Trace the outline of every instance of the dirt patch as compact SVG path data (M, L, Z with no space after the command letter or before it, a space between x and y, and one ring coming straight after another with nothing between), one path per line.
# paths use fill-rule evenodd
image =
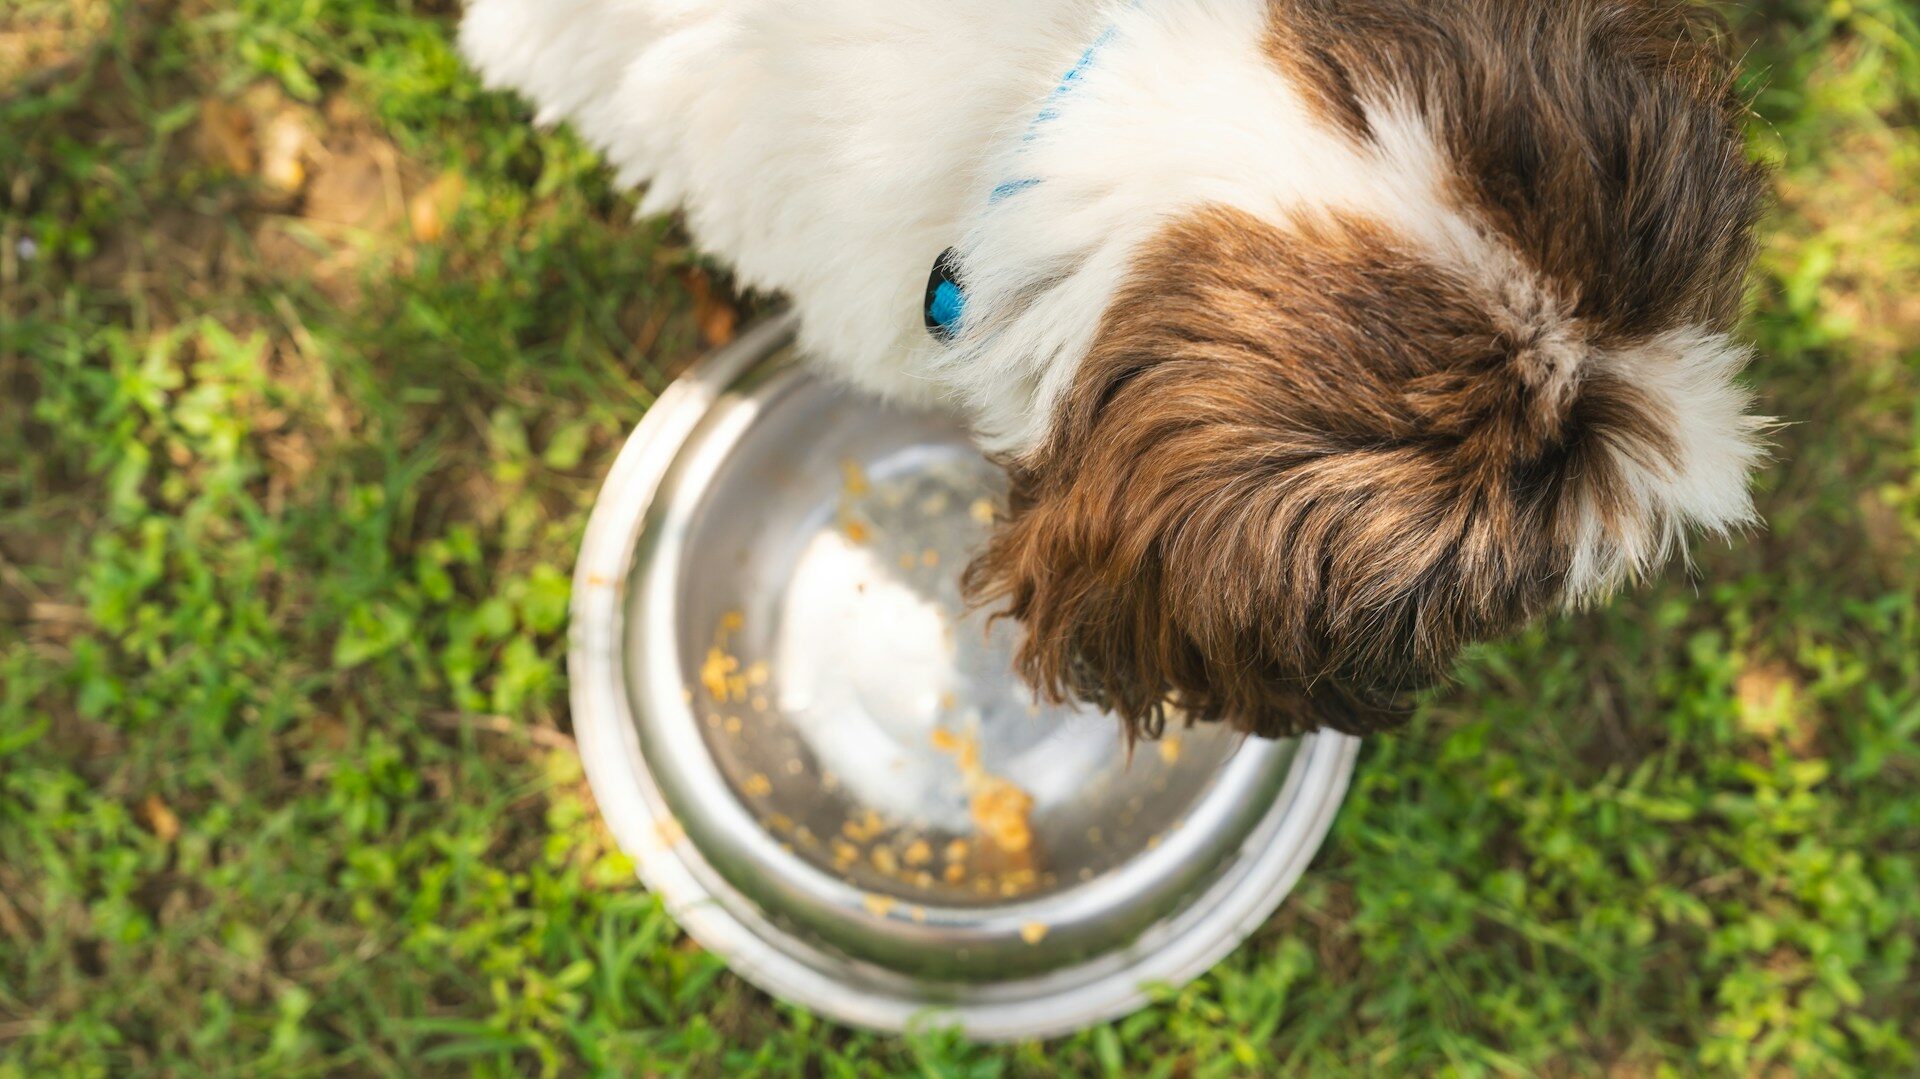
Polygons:
M1742 730L1768 743L1781 742L1797 753L1804 753L1812 747L1818 734L1818 725L1805 699L1804 688L1792 670L1783 664L1768 661L1750 663L1736 680L1735 693L1738 719Z

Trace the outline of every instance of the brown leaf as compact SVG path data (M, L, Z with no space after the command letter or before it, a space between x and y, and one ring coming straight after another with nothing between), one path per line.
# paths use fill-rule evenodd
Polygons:
M459 171L447 171L411 199L409 205L409 220L415 239L424 243L432 243L444 237L447 222L456 212L465 193L466 181Z
M722 290L718 289L708 274L698 269L688 272L687 285L693 301L693 313L702 342L708 347L718 347L731 342L736 334L740 315L730 296Z
M306 195L300 212L310 221L379 234L396 225L406 210L398 189L399 179L389 167L398 161L392 146L375 136L357 133L330 140L307 182Z
M179 818L158 794L151 794L139 805L138 818L158 838L164 843L173 843L179 836L181 829Z
M195 142L200 155L210 163L240 175L251 175L255 169L256 159L252 121L244 111L220 99L208 98L200 102L199 119Z

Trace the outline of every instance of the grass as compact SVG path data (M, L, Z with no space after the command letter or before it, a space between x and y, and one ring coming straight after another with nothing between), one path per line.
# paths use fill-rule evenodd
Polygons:
M1920 46L1917 0L1764 0L1733 14L1751 50L1755 152L1780 164L1781 196L1754 285L1755 388L1786 426L1760 496L1770 527L1619 603L1480 653L1407 734L1371 742L1328 848L1284 911L1229 962L1135 1017L1057 1043L986 1049L934 1030L900 1040L850 1032L764 998L677 932L600 828L568 737L562 657L570 561L596 487L622 437L679 365L726 330L730 312L671 225L640 222L579 143L532 130L519 103L479 91L448 45L453 3L395 0L11 0L0 13L0 1076L560 1075L981 1076L1920 1074Z

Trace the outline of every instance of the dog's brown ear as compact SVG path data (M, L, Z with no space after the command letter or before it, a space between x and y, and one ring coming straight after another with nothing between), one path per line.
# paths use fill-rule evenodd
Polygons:
M1336 216L1283 228L1235 211L1208 209L1169 226L1138 260L1135 281L1112 310L1061 411L1051 445L1014 469L1013 510L966 578L970 594L1025 624L1019 671L1046 695L1080 697L1112 709L1137 734L1156 734L1169 706L1199 720L1225 720L1260 735L1379 730L1405 717L1413 694L1444 676L1466 644L1507 634L1535 616L1643 568L1685 524L1708 521L1682 498L1741 509L1753 452L1739 395L1723 385L1730 350L1591 335L1578 321L1554 317L1552 297L1498 294L1433 264L1417 247L1372 221ZM1682 377L1715 390L1682 398L1661 390Z
M1165 472L1166 486L1137 473L1126 497L1096 481L1074 490L1056 487L1016 468L1012 516L995 534L987 551L968 569L965 584L971 598L1019 621L1026 629L1015 661L1019 674L1049 700L1082 699L1123 719L1130 738L1158 738L1170 717L1207 721L1228 720L1251 733L1277 738L1323 728L1364 735L1396 726L1410 714L1411 694L1425 680L1408 655L1383 665L1354 661L1348 670L1309 670L1311 656L1331 657L1333 642L1313 640L1302 609L1287 610L1275 589L1252 578L1286 572L1282 562L1263 563L1261 543L1249 531L1286 524L1252 520L1261 510L1219 490L1204 492ZM1408 635L1375 630L1371 642L1408 641ZM1206 456L1209 452L1189 443L1179 454ZM1233 463L1219 459L1206 470L1230 471ZM1165 517L1192 514L1183 526ZM1147 496L1149 484L1165 497ZM1143 499L1125 505L1117 497Z

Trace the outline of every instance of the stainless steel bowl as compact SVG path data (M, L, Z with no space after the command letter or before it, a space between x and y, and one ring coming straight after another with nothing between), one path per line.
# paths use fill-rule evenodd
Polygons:
M625 448L592 516L576 576L571 664L575 726L594 792L616 836L682 927L747 979L778 996L852 1024L897 1031L916 1021L962 1026L975 1039L1043 1038L1137 1009L1150 986L1183 984L1223 957L1274 910L1316 852L1347 786L1357 743L1334 734L1281 743L1243 740L1217 728L1195 727L1129 754L1114 719L1085 709L1038 707L1009 671L1015 627L964 614L956 578L987 532L1003 481L949 421L874 403L811 376L790 358L791 324L780 319L702 362L659 399Z

